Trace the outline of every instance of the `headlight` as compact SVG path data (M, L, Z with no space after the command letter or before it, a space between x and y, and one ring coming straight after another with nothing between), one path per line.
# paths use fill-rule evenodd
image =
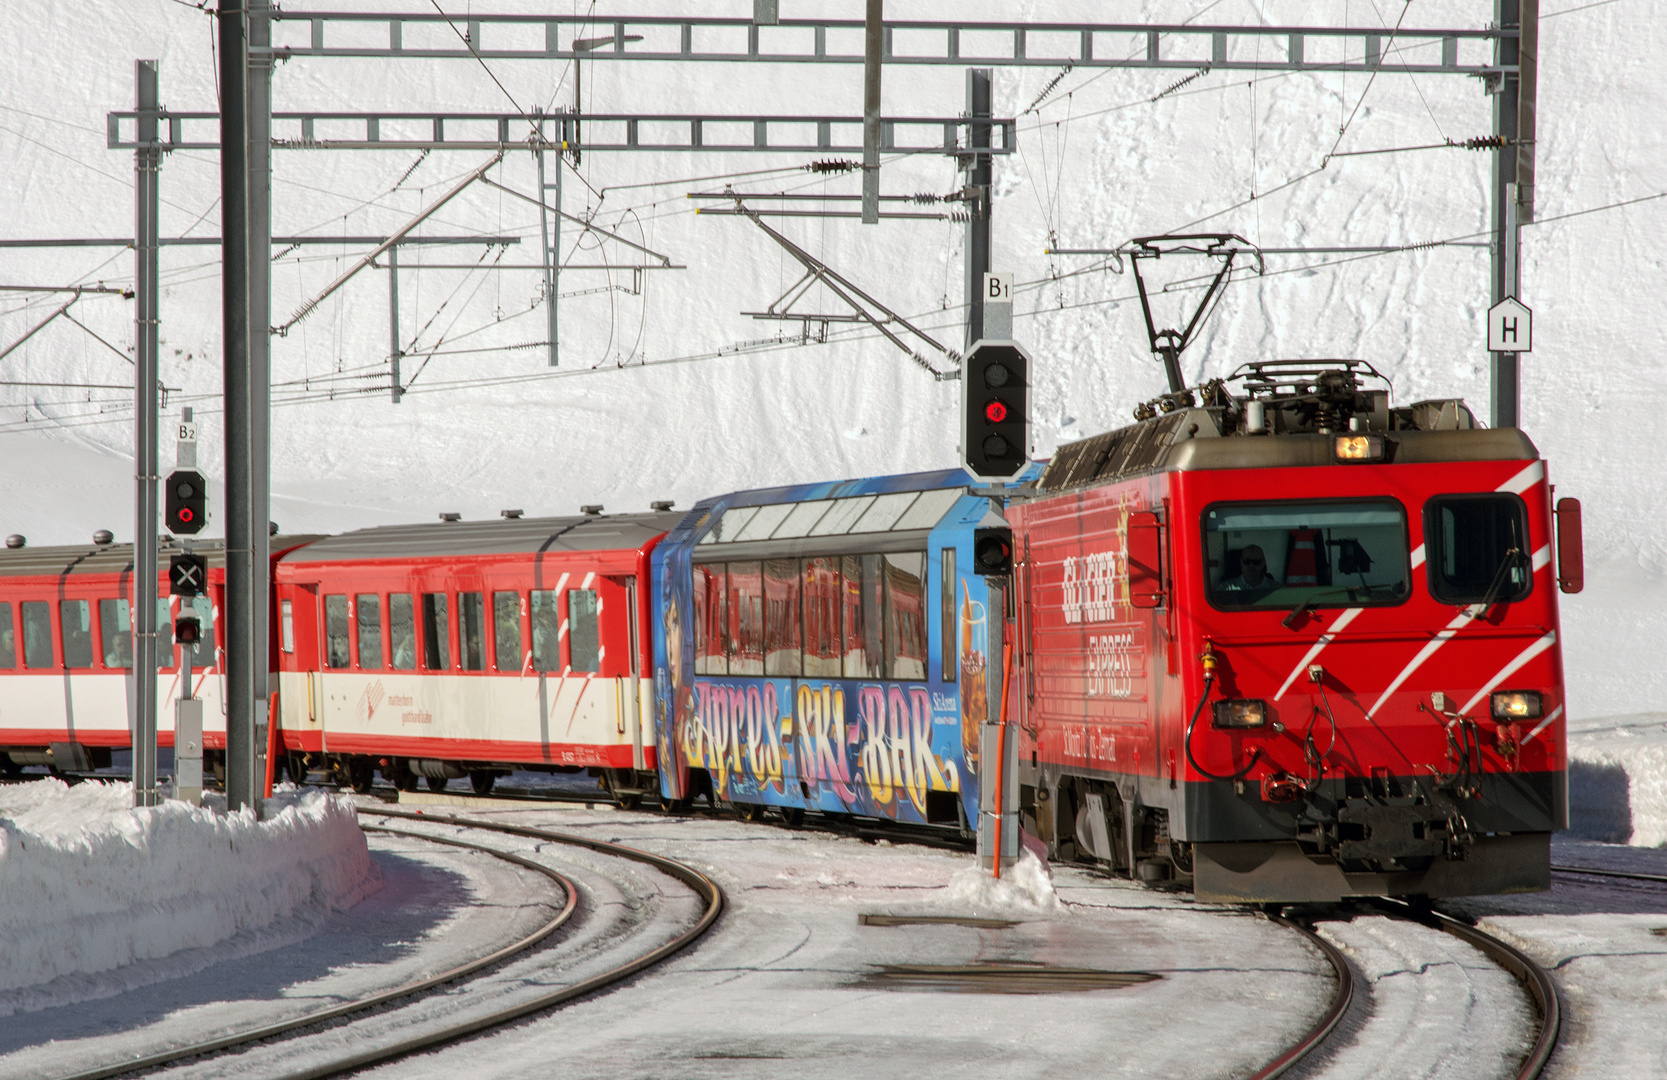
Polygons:
M1267 726L1267 707L1265 701L1254 699L1233 699L1217 702L1214 706L1214 727L1224 729L1257 729Z
M1542 714L1542 699L1539 692L1531 691L1502 691L1491 694L1491 714L1495 719L1508 721L1539 718Z
M1382 461L1384 455L1384 441L1381 436L1369 435L1345 435L1334 438L1334 456L1338 461L1353 462Z

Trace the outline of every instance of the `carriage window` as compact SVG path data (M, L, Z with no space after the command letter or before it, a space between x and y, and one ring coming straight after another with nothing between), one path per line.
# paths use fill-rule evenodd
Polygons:
M494 640L496 669L501 672L519 672L523 666L521 620L521 602L519 592L500 591L493 594Z
M391 651L391 667L396 670L414 670L416 666L416 631L413 602L410 594L394 593L388 596L389 636Z
M89 602L85 600L62 600L60 604L60 614L64 667L69 668L87 668L92 666L93 648Z
M1431 593L1442 602L1458 604L1508 602L1526 598L1532 586L1532 570L1524 505L1518 496L1500 493L1443 497L1428 502L1424 514L1427 551L1427 579Z
M761 562L736 562L728 564L729 632L729 673L733 675L764 675L764 643L763 639L764 605L762 566Z
M129 602L125 599L100 599L99 604L99 615L104 667L111 669L124 669L133 667L132 648L132 632Z
M1400 503L1389 499L1220 504L1204 513L1205 575L1211 604L1230 611L1369 606L1401 603L1409 593L1409 568L1405 512Z
M922 680L926 678L927 646L925 592L925 552L885 555L886 677L892 679Z
M849 678L876 679L882 676L884 651L883 614L882 556L876 555L842 556L842 586L844 625L844 677Z
M363 670L381 669L384 665L382 637L381 602L378 594L359 594L355 597L358 638L358 667Z
M842 676L841 608L842 594L839 556L805 559L803 577L804 635L804 672L805 676L838 678Z
M21 609L23 628L25 667L33 669L53 668L54 663L49 602L22 602Z
M16 648L14 626L12 616L12 606L10 602L0 602L0 668L10 669L16 667Z
M482 593L459 593L459 649L462 670L475 671L485 671L484 645L485 629L484 598Z
M281 603L281 650L287 653L295 652L294 635L293 610L292 601L284 599Z
M351 666L348 604L346 596L336 595L325 597L325 614L327 650L326 663L330 669L345 669Z
M531 595L531 622L533 669L539 672L559 672L561 668L560 661L560 619L557 607L557 592L553 590L532 590Z
M567 591L569 622L569 646L571 670L575 672L600 672L601 653L598 622L600 608L597 592L581 589Z
M695 673L700 674L728 674L725 630L727 625L726 582L725 566L721 563L692 567L692 592L694 616Z
M763 577L765 596L765 674L797 676L802 672L800 645L800 608L799 563L798 559L774 559L763 562Z
M941 678L944 682L955 682L958 674L957 635L958 626L957 611L957 600L956 553L954 548L944 548L941 553L940 604L940 618Z
M431 671L445 671L450 669L449 644L449 623L446 593L425 593L422 598L423 608L423 628L424 668Z

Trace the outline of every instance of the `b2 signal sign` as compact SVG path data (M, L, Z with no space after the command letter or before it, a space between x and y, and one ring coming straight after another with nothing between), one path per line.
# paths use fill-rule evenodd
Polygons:
M170 474L165 481L164 518L166 530L175 535L195 535L207 525L207 484L201 474L193 470L179 469Z
M964 358L962 371L963 397L961 443L962 457L968 471L981 479L1001 479L1011 477L1023 470L1029 462L1030 358L1018 344L1010 340L979 340Z

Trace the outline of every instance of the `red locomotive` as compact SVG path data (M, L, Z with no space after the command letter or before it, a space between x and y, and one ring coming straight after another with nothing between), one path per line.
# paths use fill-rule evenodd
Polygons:
M1024 823L1059 857L1092 859L1135 877L1187 881L1201 898L1286 902L1381 894L1449 895L1548 888L1550 832L1566 825L1564 707L1556 593L1580 588L1578 503L1565 499L1554 515L1544 462L1518 429L1480 430L1461 401L1431 401L1393 410L1367 364L1345 362L1247 364L1242 398L1212 381L1195 407L1185 394L1162 399L1172 411L1060 448L1029 497L1008 506L1018 564L1011 628L1016 640L1013 694Z

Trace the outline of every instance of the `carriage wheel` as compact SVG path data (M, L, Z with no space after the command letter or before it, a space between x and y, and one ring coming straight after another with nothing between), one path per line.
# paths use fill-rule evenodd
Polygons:
M473 770L470 774L471 787L477 796L486 796L491 792L495 784L497 774L490 770Z
M426 778L426 783L429 789L434 792L444 792L449 782L448 778L444 776L431 776Z

